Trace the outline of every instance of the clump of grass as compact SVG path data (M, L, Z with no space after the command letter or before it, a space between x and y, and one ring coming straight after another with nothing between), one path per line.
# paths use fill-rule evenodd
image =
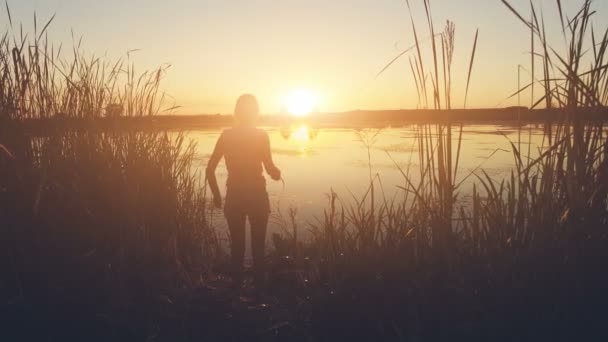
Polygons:
M164 65L150 72L136 73L135 66L129 59L130 53L126 57L113 62L97 57L84 55L80 48L81 40L75 41L71 51L64 50L62 46L54 46L49 39L47 29L52 23L54 15L38 33L38 23L34 15L34 32L31 36L24 32L22 24L17 33L7 6L9 27L0 40L0 71L2 86L0 90L0 119L12 119L17 120L55 118L83 118L87 119L117 115L133 116L152 115L159 112L173 110L175 106L165 108L167 98L164 92L159 91L160 82L169 65Z
M29 135L23 122L44 119L90 119L115 115L134 116L157 114L165 105L164 95L160 93L160 84L165 67L138 75L127 60L110 64L101 59L82 55L78 42L70 54L50 46L46 31L51 19L39 33L36 28L31 40L27 35L11 36L9 28L0 41L0 140L3 152L0 156L0 251L3 274L0 289L3 305L1 315L11 328L2 332L3 336L28 340L41 336L63 339L97 338L102 339L144 339L157 334L158 321L168 321L185 289L193 290L212 269L220 252L217 235L209 223L205 194L193 170L195 146L185 141L183 135L164 132L125 132L112 129L91 131L47 128L42 136ZM179 325L169 327L176 333L184 329ZM37 328L24 330L25 323Z
M546 41L545 29L533 6L530 22L515 12L532 29L532 55L543 60L544 79L531 82L546 89L538 103L562 109L563 121L557 123L535 156L512 143L515 164L510 179L494 180L481 168L459 175L463 125L452 122L449 110L443 122L417 126L418 169L403 169L402 196L387 198L378 177L374 177L370 155L369 190L362 198L346 199L331 191L323 217L309 225L313 238L304 244L296 210L279 220L286 228L286 237L275 237L276 249L270 256L274 289L284 305L267 316L251 306L243 310L252 323L246 337L257 336L251 331L278 332L278 327L295 325L299 335L324 340L527 340L602 338L608 278L602 268L608 256L608 143L602 122L586 121L578 114L603 108L606 98L605 36L598 44L591 30L593 48L584 47L593 10L587 0L580 11L561 25L570 49L559 57ZM2 40L0 56L0 86L0 113L12 128L0 127L0 143L12 154L0 153L0 182L1 262L7 275L0 289L10 307L10 320L41 327L45 333L66 338L66 327L82 321L81 339L92 331L106 332L108 339L149 339L166 333L167 340L189 339L192 326L206 326L197 336L232 338L236 324L216 298L207 298L197 276L209 272L219 255L218 237L210 224L204 194L192 173L193 146L163 133L63 131L32 138L17 126L26 119L65 116L79 118L104 116L110 103L124 105L126 115L150 114L158 111L158 76L137 84L132 67L123 86L110 86L118 76L94 76L102 62L79 57L66 68L48 57L46 44L35 43L28 51L24 38ZM430 1L422 1L431 39L429 68L412 19L415 43L410 64L422 107L452 109L451 77L456 27L450 22L438 36L432 20ZM477 177L469 206L463 203L459 186L467 177ZM286 308L289 323L259 322ZM478 40L475 34L467 78L467 94ZM585 50L594 51L592 68L582 70ZM542 53L534 52L536 40L541 41ZM262 324L271 324L270 330L258 329ZM562 18L561 2L556 3Z
M312 238L307 249L313 265L310 279L314 281L308 316L316 335L334 339L429 340L460 339L465 340L496 339L605 338L601 316L608 298L602 289L608 286L608 278L600 266L608 256L608 143L602 121L588 121L586 113L604 109L607 72L604 60L608 34L600 41L587 31L593 13L590 1L583 1L581 9L572 18L562 20L562 30L569 48L563 57L546 41L545 27L533 6L530 22L510 7L531 30L533 41L541 41L542 50L531 53L543 62L543 79L533 81L545 90L540 99L534 100L533 107L544 102L547 108L558 108L552 127L536 154L521 151L520 144L512 143L514 162L511 178L494 180L481 167L460 176L458 166L461 153L462 129L454 138L448 110L444 123L418 125L419 170L403 170L403 198L382 199L380 205L370 205L365 198L347 202L332 192L323 217L311 225ZM415 54L409 62L422 106L432 105L435 109L451 108L450 75L455 28L449 22L443 34L436 35L432 21L430 1L423 0L430 36L430 68L424 64L423 51L413 19L414 48ZM459 185L469 177L477 178L469 204L461 200ZM585 51L593 51L591 69L583 70ZM478 39L476 32L467 79L471 76ZM557 1L560 16L564 18L561 2ZM435 41L441 41L441 54Z

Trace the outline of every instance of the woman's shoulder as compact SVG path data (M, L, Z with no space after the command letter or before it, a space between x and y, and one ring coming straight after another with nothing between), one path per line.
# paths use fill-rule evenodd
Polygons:
M262 128L258 128L256 127L255 129L257 134L262 137L266 137L267 139L268 135L268 134L266 130Z
M224 140L228 139L229 140L235 138L257 139L268 140L268 135L267 131L261 128L254 127L250 127L244 128L239 127L235 128L234 127L230 128L227 128L222 131L220 138Z
M234 133L234 129L232 128L226 128L222 130L220 134L220 138L224 138L232 136Z

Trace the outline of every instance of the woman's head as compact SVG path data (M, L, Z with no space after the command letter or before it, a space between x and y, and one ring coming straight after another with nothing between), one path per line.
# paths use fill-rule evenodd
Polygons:
M244 94L239 97L236 103L234 114L235 118L239 124L249 125L253 125L255 122L259 113L259 105L254 95L248 94Z

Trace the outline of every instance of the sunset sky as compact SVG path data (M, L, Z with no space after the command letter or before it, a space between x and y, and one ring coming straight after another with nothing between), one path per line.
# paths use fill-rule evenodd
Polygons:
M256 0L109 0L101 1L79 0L8 0L14 22L23 22L24 29L33 31L33 12L37 13L39 22L43 23L57 13L49 33L55 43L71 44L71 29L78 37L83 36L83 49L86 53L115 59L125 55L127 50L142 49L130 57L140 70L150 69L164 63L172 64L163 86L182 107L180 114L231 113L236 96L245 92L257 94L264 113L276 113L280 111L289 93L296 89L308 89L317 94L320 111L342 111L358 109L384 109L417 108L415 86L405 57L377 79L377 72L403 49L414 43L407 7L404 0ZM456 23L456 46L453 75L455 107L462 107L466 72L476 28L480 31L478 50L471 85L469 107L492 107L514 105L517 101L502 102L517 86L517 64L529 67L529 32L499 0L432 0L431 4L437 32L443 30L446 18ZM560 49L563 45L554 0L534 1L544 12L551 41ZM603 32L608 22L608 1L596 1L595 30ZM421 39L428 37L423 14L422 0L411 0ZM528 0L512 0L512 5L529 13ZM566 0L570 14L582 2ZM4 12L0 25L7 28L9 22ZM524 104L529 104L529 94L524 94Z

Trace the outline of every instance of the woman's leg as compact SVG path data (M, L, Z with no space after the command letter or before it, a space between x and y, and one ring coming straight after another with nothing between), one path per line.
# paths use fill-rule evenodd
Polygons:
M243 263L245 248L245 228L246 218L245 213L239 212L238 211L234 212L227 211L225 214L229 228L231 240L231 274L233 283L235 286L240 287L242 283Z
M254 273L254 280L256 288L259 289L263 288L265 280L265 244L268 220L270 211L269 208L268 195L264 193L258 204L262 204L253 213L249 215L249 219L251 227L251 237Z

